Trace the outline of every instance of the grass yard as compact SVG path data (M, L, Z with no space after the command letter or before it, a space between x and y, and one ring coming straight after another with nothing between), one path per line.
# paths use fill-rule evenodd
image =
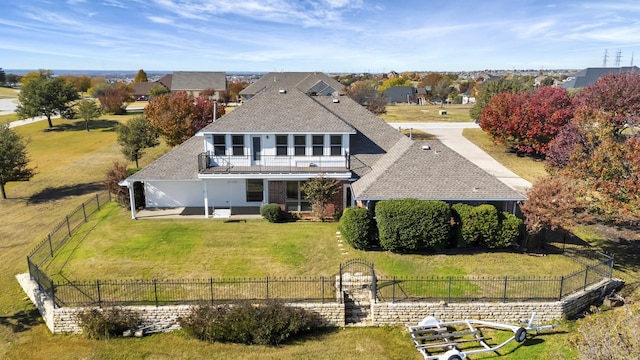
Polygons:
M463 135L469 140L479 147L500 163L524 179L530 182L535 183L537 179L548 176L545 166L543 161L537 161L530 157L519 157L515 154L508 152L503 144L497 144L493 142L489 135L488 135L480 129L463 129Z
M17 99L18 97L18 93L19 93L16 89L5 87L0 87L0 99L13 98Z
M452 104L441 107L440 105L415 105L399 104L395 105L386 105L387 113L379 116L387 122L468 122L472 121L469 115L469 111L473 105ZM444 110L448 113L444 115L438 114L440 110Z

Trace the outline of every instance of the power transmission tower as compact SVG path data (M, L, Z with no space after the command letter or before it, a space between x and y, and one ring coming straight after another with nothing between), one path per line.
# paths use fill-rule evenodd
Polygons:
M620 67L621 57L622 59L622 54L621 50L618 50L616 53L615 62L614 67L618 68Z
M606 67L607 67L608 51L606 48L604 53L603 60L603 65L601 66Z

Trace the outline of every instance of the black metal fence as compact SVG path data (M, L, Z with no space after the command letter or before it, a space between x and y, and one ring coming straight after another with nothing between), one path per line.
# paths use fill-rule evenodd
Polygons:
M54 282L42 269L55 256L57 251L71 238L75 229L86 222L90 216L111 199L108 193L102 193L82 204L62 221L27 257L30 276L39 285L40 289L51 297L57 306L166 305L170 304L225 303L247 300L258 301L273 299L289 302L320 302L325 303L342 301L342 265L338 275L330 277L300 278L244 278L189 280L107 280ZM564 276L548 277L472 277L468 276L448 277L414 277L376 276L372 263L365 269L371 280L370 289L374 291L380 301L441 301L452 302L475 301L556 301L612 276L613 266L613 256L596 251L571 248L563 253L585 267L581 270Z

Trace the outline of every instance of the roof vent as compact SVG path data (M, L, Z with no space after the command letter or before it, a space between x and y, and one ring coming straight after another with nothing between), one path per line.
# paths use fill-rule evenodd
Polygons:
M331 101L333 101L333 103L338 103L341 101L339 99L335 98Z
M473 187L473 192L478 192L479 191L479 187Z
M429 150L432 148L428 145L423 145L422 148L422 150Z
M279 92L281 94L286 94L287 91L284 89L280 89Z

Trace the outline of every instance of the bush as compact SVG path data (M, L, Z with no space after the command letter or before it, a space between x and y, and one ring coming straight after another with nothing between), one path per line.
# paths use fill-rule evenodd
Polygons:
M489 243L485 244L490 248L505 248L510 246L514 244L518 239L520 235L522 226L523 226L523 221L514 215L507 212L502 212L499 217L500 219L500 229L497 237L494 242Z
M284 216L284 214L281 209L279 204L269 203L271 204L266 204L261 206L260 211L260 215L264 218L268 220L269 222L274 223L281 222Z
M476 235L479 236L481 242L486 245L497 243L500 229L499 213L495 206L488 204L485 204L474 207L472 215L473 219L473 228Z
M344 210L339 222L339 229L345 242L354 248L363 250L371 246L373 242L372 232L373 228L373 220L369 212L366 208L355 207L351 207Z
M477 237L473 224L473 211L474 207L470 205L462 203L457 203L452 206L452 217L454 218L455 224L453 229L458 247L468 246L475 242Z
M375 210L378 227L380 244L383 249L394 252L404 252L420 250L426 248L442 247L446 244L449 236L450 220L451 214L449 206L444 201L428 200L403 199L401 200L386 200L378 202Z
M142 321L139 315L133 311L115 307L103 310L95 309L87 310L80 312L77 316L84 335L91 339L108 339L112 337L122 336L124 331L134 329L140 326Z
M248 344L271 345L278 345L296 334L313 329L314 317L304 309L285 306L275 301L255 306L249 303L242 303L227 307L200 306L193 308L188 316L179 319L180 324L186 333L196 338L209 341L230 342Z

